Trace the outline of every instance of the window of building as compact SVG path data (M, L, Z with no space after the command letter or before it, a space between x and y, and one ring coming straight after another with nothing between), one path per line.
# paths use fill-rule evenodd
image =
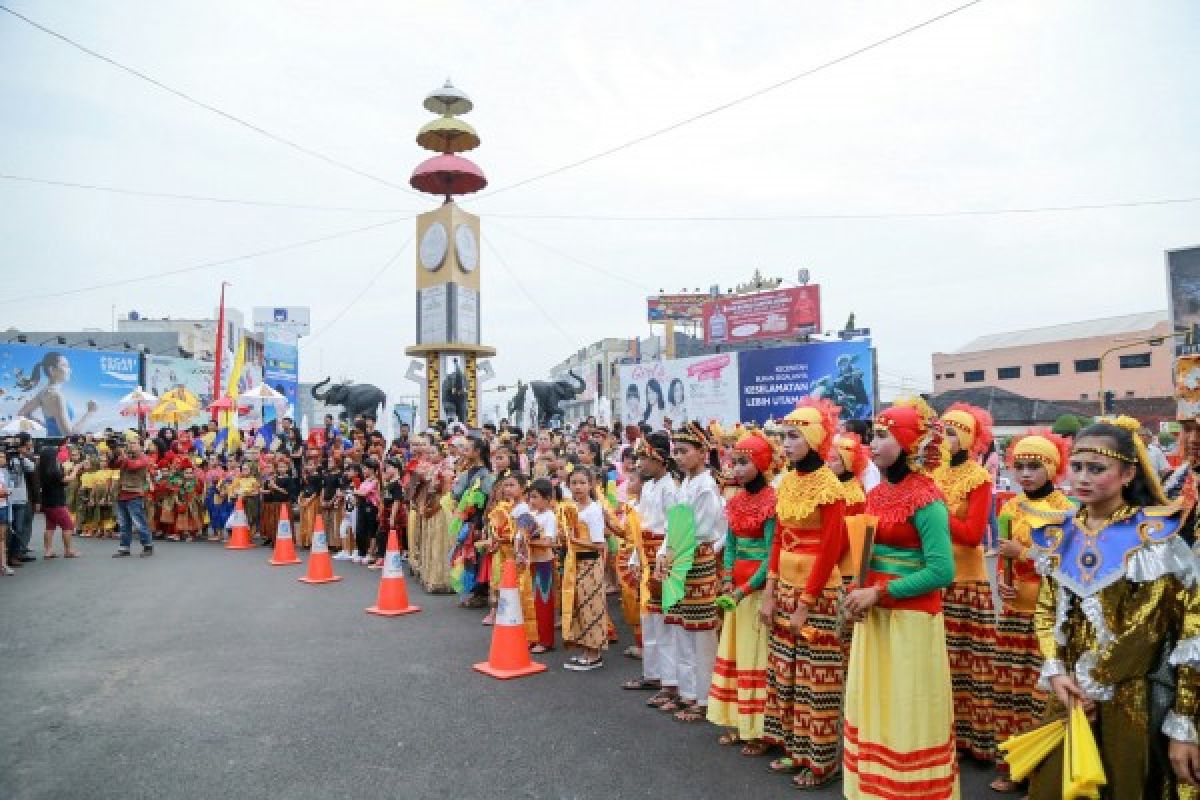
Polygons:
M1076 373L1085 373L1098 372L1100 367L1100 359L1096 358L1090 358L1088 359L1076 359L1074 365Z
M1013 367L1006 367L998 368L997 372L998 378L1002 380L1013 379L1020 379L1020 367L1011 366Z
M1035 376L1041 377L1050 376L1055 376L1060 374L1060 366L1059 362L1048 362L1048 363L1034 364Z
M943 377L947 379L953 379L956 377L956 373L950 372L952 373L945 373Z
M935 379L937 379L939 380L943 378L943 375L941 374L935 374Z
M1088 393L1081 393L1079 399L1082 400L1087 400L1090 398L1089 397Z
M1121 355L1119 362L1121 369L1144 368L1151 366L1151 352Z
M984 370L970 370L968 371L964 371L964 382L983 382L985 378Z
M1126 397L1129 398L1135 397L1135 391L1131 390L1127 390L1125 394Z

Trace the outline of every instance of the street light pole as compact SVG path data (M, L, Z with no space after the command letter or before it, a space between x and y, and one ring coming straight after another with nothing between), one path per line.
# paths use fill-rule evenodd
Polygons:
M1185 333L1177 332L1173 333L1126 342L1103 351L1099 358L1098 372L1099 382L1099 393L1098 398L1100 415L1105 414L1104 401L1105 394L1104 381L1104 366L1105 358L1112 353L1122 350L1148 344L1152 346L1158 346L1164 343L1165 339L1186 335Z

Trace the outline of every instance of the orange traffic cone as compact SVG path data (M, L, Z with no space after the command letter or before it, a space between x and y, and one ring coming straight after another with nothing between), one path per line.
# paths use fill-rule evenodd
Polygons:
M507 559L503 566L501 583L488 661L475 664L474 670L499 679L507 679L526 676L545 671L546 665L531 661L524 628L519 591L517 584L515 560Z
M289 517L289 504L280 502L281 507L275 540L273 556L268 563L275 566L300 564L301 560L296 555L292 530Z
M235 510L231 516L230 521L232 530L230 540L225 544L225 549L254 549L245 511L243 498L239 496L237 502Z
M304 583L316 584L340 581L342 578L333 574L331 557L328 549L327 536L323 526L322 517L317 515L312 544L309 557L307 574L297 579Z
M385 616L398 616L418 612L420 607L410 606L403 572L403 564L396 532L393 528L389 533L381 580L376 605L365 609L368 613Z

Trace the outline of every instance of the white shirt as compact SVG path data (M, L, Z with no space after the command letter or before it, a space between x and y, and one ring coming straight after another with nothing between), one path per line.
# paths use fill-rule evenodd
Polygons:
M7 490L9 489L9 481L8 474L6 469L0 469L0 486ZM7 491L0 498L0 508L6 508L8 505L8 495Z
M678 487L671 473L664 473L660 478L653 480L645 480L637 505L637 509L642 529L661 535L666 532L666 510L677 503Z
M580 520L584 522L588 529L590 542L597 545L606 543L605 526L603 511L599 503L592 501L585 508L581 508L579 514Z
M551 546L557 543L557 529L554 511L549 509L544 511L533 514L534 518L537 523L540 533L537 543L538 546Z
M706 543L712 545L717 552L723 549L727 525L724 513L723 499L710 471L706 469L697 475L686 477L680 485L676 502L692 507L695 523L695 536L698 544ZM659 550L660 555L665 554L667 548L665 539Z

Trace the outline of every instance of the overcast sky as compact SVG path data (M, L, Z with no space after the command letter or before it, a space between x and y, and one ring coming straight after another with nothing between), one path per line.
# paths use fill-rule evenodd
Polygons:
M602 337L647 334L643 296L649 291L736 284L757 269L787 278L806 266L823 290L825 327L840 327L850 311L875 333L886 396L902 382L928 389L931 351L954 349L979 334L1166 307L1163 250L1200 243L1200 203L1086 211L920 219L703 222L536 219L535 215L735 217L922 212L1099 204L1200 196L1200 6L1191 0L1153 2L989 0L802 80L576 169L461 205L483 216L483 334L501 382L536 378L578 347ZM401 186L426 153L414 144L425 94L450 76L477 104L467 119L480 133L483 146L469 154L499 190L783 80L962 4L939 2L438 3L124 0L113 2L3 0L28 17L184 92L323 154ZM403 217L439 203L338 169L185 102L0 12L0 173L143 190L383 211L320 211L132 197L0 180L3 328L110 327L112 311L187 317L211 314L224 278L232 305L310 305L316 336L301 342L301 379L341 374L385 387L392 399L416 389L402 378L414 334L413 246L334 325L328 326L411 237L415 223L405 221L280 254L61 297L9 301L224 259Z

